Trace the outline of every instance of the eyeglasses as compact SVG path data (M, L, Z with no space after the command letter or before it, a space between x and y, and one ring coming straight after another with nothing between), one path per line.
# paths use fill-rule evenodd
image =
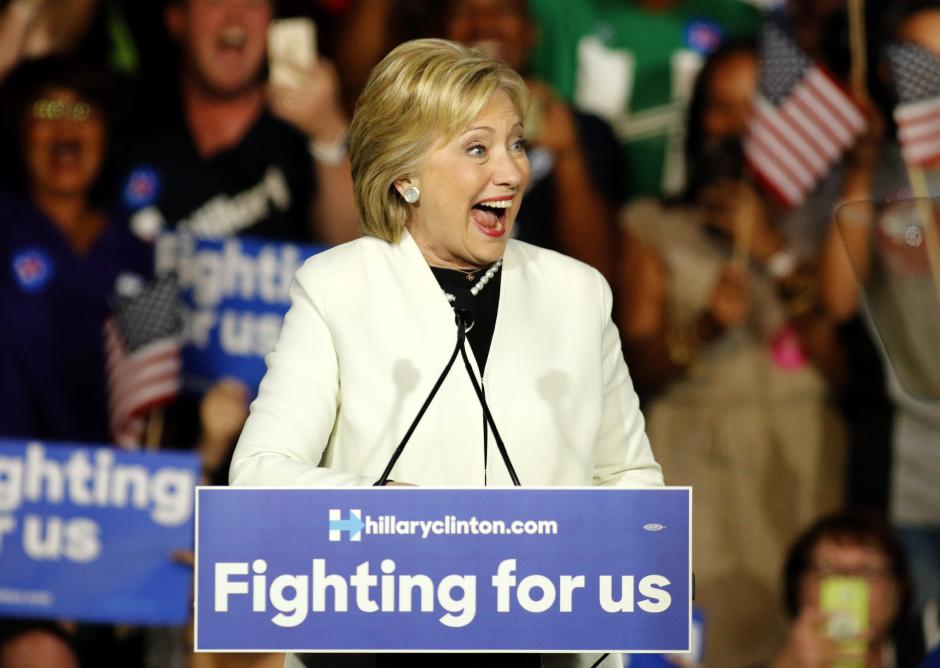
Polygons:
M37 120L43 120L50 121L68 119L78 122L84 122L91 119L96 110L88 103L79 101L67 103L60 100L48 99L39 99L32 104L32 117Z
M867 565L863 565L852 567L845 567L826 561L819 561L810 564L810 572L815 575L822 578L836 576L843 576L856 577L873 580L887 577L891 575L891 571L887 566Z

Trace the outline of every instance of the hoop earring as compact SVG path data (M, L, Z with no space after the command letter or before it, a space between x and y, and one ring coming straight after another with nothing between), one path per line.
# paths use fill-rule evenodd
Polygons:
M402 196L405 201L410 204L415 204L419 200L420 196L420 190L415 186L410 186L402 192Z

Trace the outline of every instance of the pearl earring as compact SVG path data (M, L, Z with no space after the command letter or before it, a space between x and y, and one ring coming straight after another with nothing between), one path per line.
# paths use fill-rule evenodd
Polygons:
M410 204L415 204L419 200L420 196L420 190L415 186L410 186L401 193L405 201Z

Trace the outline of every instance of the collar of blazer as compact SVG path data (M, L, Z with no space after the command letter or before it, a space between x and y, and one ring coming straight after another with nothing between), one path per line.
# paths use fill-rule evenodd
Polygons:
M417 291L422 313L421 317L428 323L429 336L440 336L447 340L455 336L456 328L453 311L428 264L410 233L405 230L399 243L392 246L398 267L408 281L409 289ZM497 310L497 319L489 354L491 359L498 353L502 341L513 334L506 329L520 323L506 323L511 314L523 312L524 277L516 242L509 239L503 257L501 284ZM480 377L479 368L468 345L468 351L475 373Z

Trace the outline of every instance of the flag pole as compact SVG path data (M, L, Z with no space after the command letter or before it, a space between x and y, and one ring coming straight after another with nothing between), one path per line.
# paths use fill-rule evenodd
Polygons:
M151 410L148 414L147 419L146 433L144 445L146 450L151 451L159 449L161 441L164 424L164 411L162 407Z
M934 209L924 169L920 165L908 164L907 168L912 190L924 230L924 239L936 297L940 306L940 240L938 236L937 227L934 221Z
M868 99L866 84L867 68L866 34L865 25L864 0L849 0L848 4L849 16L851 63L851 86L853 93L861 99Z

